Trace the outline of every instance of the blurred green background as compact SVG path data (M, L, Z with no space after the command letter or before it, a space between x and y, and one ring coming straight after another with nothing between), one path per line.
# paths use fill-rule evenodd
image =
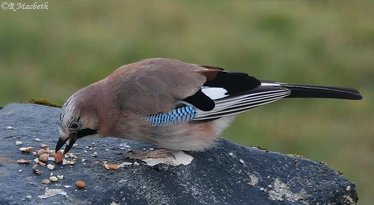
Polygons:
M324 161L331 167L344 173L345 177L356 183L360 204L371 204L374 200L373 186L374 160L374 108L373 104L374 68L374 1L165 1L157 1L49 1L49 10L0 10L0 105L15 102L27 102L31 98L44 98L61 105L76 90L105 77L121 65L152 57L166 57L199 64L219 66L232 71L246 72L261 79L274 80L285 82L352 87L359 89L365 96L365 101L344 101L320 99L287 99L240 115L223 135L227 139L248 146L260 146L276 152L298 154L316 161Z

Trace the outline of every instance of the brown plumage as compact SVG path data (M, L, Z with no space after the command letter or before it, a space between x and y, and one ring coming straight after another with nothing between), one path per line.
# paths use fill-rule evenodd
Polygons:
M319 86L284 84L271 81L262 81L243 73L232 73L213 66L202 66L171 59L157 58L147 59L120 67L107 77L78 91L67 100L62 109L60 117L60 138L56 148L56 152L67 142L66 153L77 139L89 135L95 135L101 137L111 136L125 139L145 141L167 149L201 151L214 145L215 138L226 128L236 115L247 110L287 97L314 97L348 99L358 100L363 98L356 89Z

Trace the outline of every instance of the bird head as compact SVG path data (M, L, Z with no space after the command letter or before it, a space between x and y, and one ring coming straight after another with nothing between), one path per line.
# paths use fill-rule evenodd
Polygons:
M65 155L72 147L77 140L83 137L88 136L93 136L98 135L97 128L98 130L98 118L95 113L95 109L87 105L89 102L88 100L84 101L77 99L84 99L84 95L83 97L82 94L85 90L81 90L71 96L64 104L60 113L59 126L60 136L55 149L56 153L65 143L67 144L64 150Z

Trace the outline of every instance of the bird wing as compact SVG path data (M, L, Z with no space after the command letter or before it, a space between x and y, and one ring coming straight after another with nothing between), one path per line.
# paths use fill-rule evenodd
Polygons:
M266 87L261 86L261 81L244 73L227 72L221 68L212 66L202 66L194 64L185 63L178 60L159 58L157 59L148 59L124 66L118 69L109 76L113 80L107 80L114 83L108 86L114 86L118 94L118 101L119 107L146 116L154 122L163 122L181 119L186 119L196 121L216 119L228 115L237 114L246 110L281 99L289 94L289 90L285 88L268 86Z

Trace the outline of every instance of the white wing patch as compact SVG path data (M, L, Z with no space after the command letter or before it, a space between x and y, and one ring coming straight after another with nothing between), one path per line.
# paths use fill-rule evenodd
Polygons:
M211 87L203 86L202 88L202 92L206 95L213 100L215 100L226 97L229 95L226 95L227 91L226 89L218 87Z

